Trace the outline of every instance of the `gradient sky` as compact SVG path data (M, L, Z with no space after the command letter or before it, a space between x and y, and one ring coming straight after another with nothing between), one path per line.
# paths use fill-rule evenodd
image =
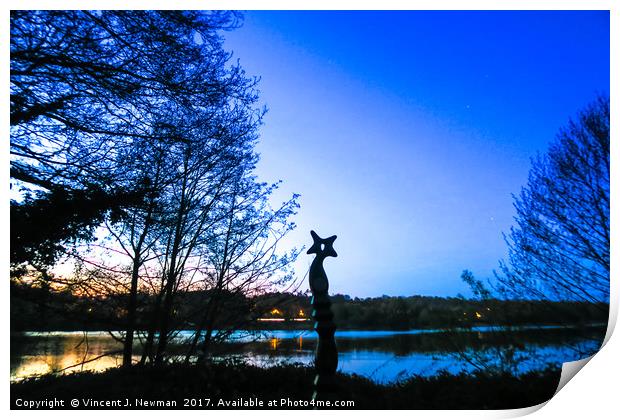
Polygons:
M531 157L544 150L560 128L598 94L609 93L609 12L601 11L474 12L267 12L246 12L243 28L225 34L225 48L231 50L249 74L261 76L261 101L269 108L258 149L262 158L256 172L263 181L285 181L274 199L280 201L293 192L301 194L298 228L286 241L285 246L311 245L310 228L322 236L339 235L334 245L339 257L325 260L331 291L359 297L389 295L469 295L459 276L466 268L482 279L490 277L507 251L501 233L509 231L514 215L511 196L526 183ZM295 265L298 276L304 276L313 257L303 254Z

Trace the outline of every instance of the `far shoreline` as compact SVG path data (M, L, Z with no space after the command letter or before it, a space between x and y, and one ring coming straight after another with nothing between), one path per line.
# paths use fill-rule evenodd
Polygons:
M414 329L380 328L340 328L335 332L356 332L360 333L367 332L386 332L406 334L425 334L455 332L466 332L470 331L477 332L508 331L513 330L517 331L543 329L584 329L607 328L608 323L598 322L597 323L579 324L564 324L556 323L534 324L512 325L501 325L481 324L467 327L463 326L439 328L418 328ZM126 330L119 329L108 329L94 328L92 329L36 329L22 330L18 331L14 330L10 331L11 335L37 336L40 334L53 334L92 333L107 334L114 333L123 334ZM298 325L284 325L280 324L281 328L260 328L234 329L230 331L239 332L276 331L303 331L314 332L313 325L307 325L305 329ZM192 333L196 331L191 329L182 329L176 331L179 333L187 332ZM143 333L147 332L143 330L136 330L136 332Z

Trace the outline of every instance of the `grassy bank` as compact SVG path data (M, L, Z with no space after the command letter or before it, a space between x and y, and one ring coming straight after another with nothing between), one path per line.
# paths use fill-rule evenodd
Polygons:
M164 400L176 402L175 409L206 407L207 399L211 409L242 408L257 408L221 405L220 400L239 403L263 401L263 408L314 408L303 404L293 405L288 402L282 406L282 399L309 401L312 393L313 370L307 367L286 365L266 369L240 364L217 364L206 367L171 365L160 368L111 369L102 373L82 373L60 376L47 376L11 384L11 407L17 409L24 401L49 400L55 399L64 401L62 408L71 408L69 403L73 398L80 401L80 408L84 409L87 401L114 401L129 402L132 406L122 406L117 408L136 408L136 399L148 401ZM338 400L354 401L354 409L501 409L526 407L538 404L551 398L558 384L560 372L555 369L516 377L508 375L455 375L443 374L428 378L416 377L391 385L380 385L357 375L337 374L337 380L339 385ZM275 407L268 406L268 401L278 401Z

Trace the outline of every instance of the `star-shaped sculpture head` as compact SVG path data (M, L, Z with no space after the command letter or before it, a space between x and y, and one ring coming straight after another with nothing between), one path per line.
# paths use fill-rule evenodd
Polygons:
M307 254L317 254L317 257L324 258L329 256L333 257L337 257L337 254L333 247L333 244L337 237L338 236L334 235L328 238L324 239L320 238L313 230L310 232L314 242L312 246L308 249Z

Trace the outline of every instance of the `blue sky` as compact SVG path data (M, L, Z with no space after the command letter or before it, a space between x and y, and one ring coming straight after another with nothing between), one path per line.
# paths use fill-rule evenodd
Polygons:
M298 228L286 241L285 246L310 245L310 228L322 236L339 235L334 246L340 256L324 263L330 280L330 292L354 296L467 294L467 288L460 280L461 270L470 269L480 278L490 277L507 250L501 234L509 230L514 215L512 197L526 181L531 157L544 150L562 126L598 94L609 93L609 14L603 11L409 12L306 12L247 11L242 28L225 34L225 46L251 75L261 76L261 101L270 109L261 130L259 177L266 181L285 181L274 200L282 200L294 192L301 194ZM313 257L303 255L296 264L297 274L303 277Z

